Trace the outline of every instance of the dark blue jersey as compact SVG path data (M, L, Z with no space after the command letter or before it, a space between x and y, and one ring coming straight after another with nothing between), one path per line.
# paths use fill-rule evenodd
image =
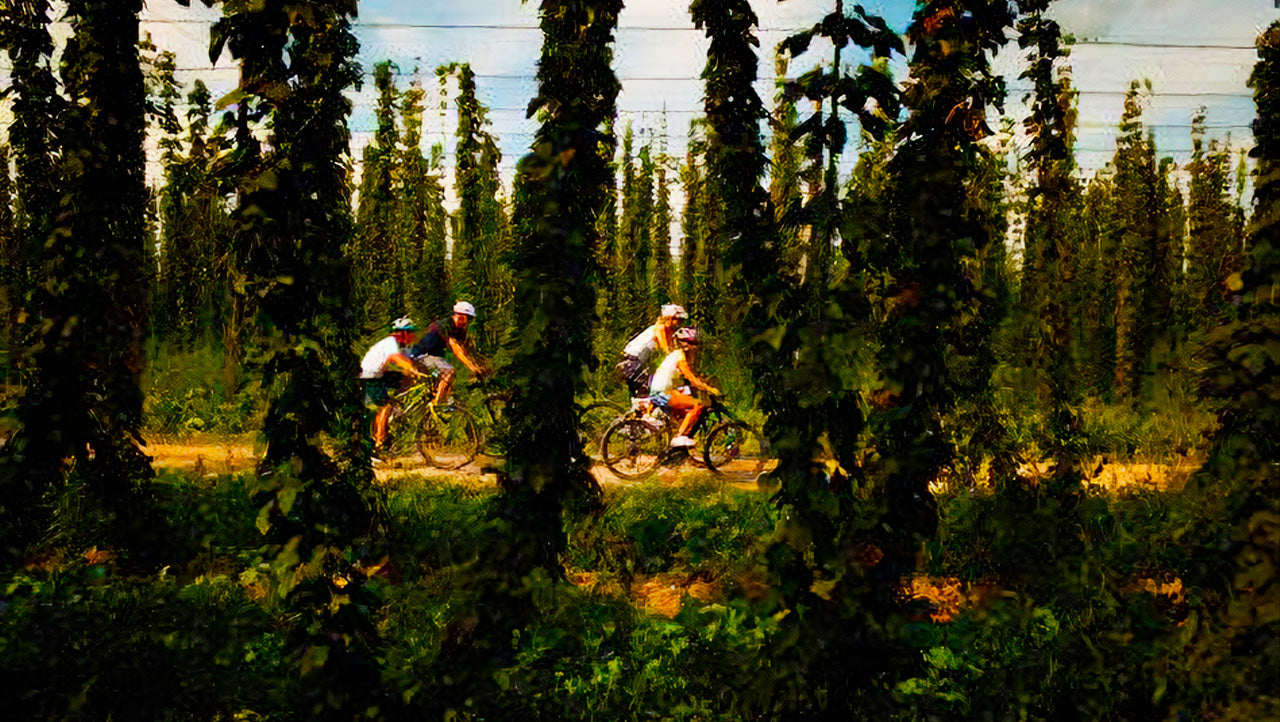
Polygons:
M449 315L434 321L423 336L410 350L410 357L430 356L443 357L448 347L448 340L453 339L465 346L467 342L466 331L455 326L453 322L453 316Z

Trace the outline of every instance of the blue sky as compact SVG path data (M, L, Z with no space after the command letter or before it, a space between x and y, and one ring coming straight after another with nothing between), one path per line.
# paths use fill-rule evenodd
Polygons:
M1154 127L1159 147L1181 161L1188 155L1190 144L1187 127L1196 107L1206 105L1211 135L1248 145L1253 106L1246 83L1255 56L1251 48L1256 32L1278 15L1271 0L1059 0L1053 11L1065 30L1081 41L1070 57L1076 83L1081 90L1079 154L1084 167L1092 169L1110 157L1124 92L1133 78L1151 79L1153 90L1145 120ZM659 109L667 108L667 140L672 153L682 153L688 120L701 106L700 74L707 44L690 23L685 0L636 0L628 3L621 17L615 56L618 75L624 79L619 104L638 131L662 135ZM416 62L428 68L447 60L468 59L481 76L481 93L493 108L494 127L512 164L534 128L519 112L535 89L531 76L534 71L540 39L537 32L517 29L368 27L360 29L367 59L393 59L408 71ZM465 3L425 3L408 0L368 0L361 5L362 23L536 26L536 5L502 0L471 0ZM772 47L792 30L814 23L835 4L829 0L760 0L754 3L760 18L762 55L760 93L772 94ZM863 5L899 29L905 28L915 3L902 0L873 0ZM1011 87L1020 86L1018 52L1013 44L996 59L997 68L1006 73ZM825 59L827 48L816 46L791 67L793 74ZM1006 109L1014 118L1021 115L1020 93L1012 93ZM356 116L355 128L367 128L371 121L365 112ZM1215 48L1155 47L1151 45L1224 46Z
M1233 145L1248 146L1253 107L1246 81L1255 58L1251 46L1256 33L1278 15L1272 0L1058 0L1053 14L1080 41L1070 57L1076 84L1081 91L1078 154L1086 171L1097 167L1110 156L1124 91L1133 78L1150 78L1154 90L1144 119L1155 128L1158 147L1183 163L1191 146L1186 127L1197 105L1207 106L1211 137L1231 137ZM536 4L507 0L428 1L418 0L363 0L357 31L362 46L360 59L367 71L379 60L394 60L403 72L402 85L411 81L413 68L421 68L432 105L435 95L434 67L442 63L467 60L476 69L481 99L492 107L493 128L504 150L504 165L512 166L529 142L534 125L523 117L523 109L534 91L533 77L541 39L537 30ZM661 108L667 109L665 141L671 154L682 155L688 121L701 105L700 74L707 44L688 19L687 0L631 0L622 14L615 53L616 70L624 83L618 106L643 138L663 136ZM183 81L203 77L217 93L231 89L237 76L231 60L224 56L213 71L207 58L208 24L218 13L199 6L186 10L170 0L151 0L145 12L154 22L144 24L160 47L176 51ZM810 25L835 6L831 0L754 0L761 26L761 94L772 94L772 47L792 30ZM905 28L915 3L904 0L870 0L862 4L898 29ZM352 120L356 148L364 144L372 127L370 82L355 98L357 108ZM451 149L452 117L429 117L427 143L440 139ZM996 60L996 66L1017 87L1018 50L1012 43ZM826 48L817 45L791 67L794 74L826 58ZM1005 111L1012 117L1021 117L1020 93L1012 93ZM1156 47L1152 45L1221 47Z

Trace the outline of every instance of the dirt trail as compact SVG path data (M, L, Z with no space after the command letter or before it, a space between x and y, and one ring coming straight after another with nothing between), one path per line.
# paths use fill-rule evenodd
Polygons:
M200 474L212 475L238 472L253 469L261 455L261 449L246 441L235 439L195 439L169 443L153 442L146 448L158 469L180 469ZM1086 485L1096 491L1113 493L1146 490L1178 492L1203 460L1193 457L1174 456L1172 463L1122 462L1099 457L1085 463ZM427 476L463 484L485 486L497 483L494 474L485 470L496 462L486 456L456 471L443 471L427 467L417 455L388 459L375 466L375 475L380 482L392 482L411 477ZM706 474L687 465L673 469L661 469L655 477L639 480L620 479L598 463L591 471L602 485L625 487L658 482L674 484L689 476ZM722 477L726 484L745 489L757 489L755 475L746 470L747 462L732 462ZM1018 472L1032 483L1043 480L1050 468L1047 462L1024 465Z
M145 449L153 458L153 465L158 469L176 469L208 476L246 471L254 468L261 456L261 449L251 444L235 440L217 440L199 439L177 443L151 442ZM414 455L387 459L374 466L375 476L380 483L391 483L414 477L426 477L471 486L496 485L496 476L489 469L495 464L494 460L482 456L473 463L454 471L443 471L426 466L418 456ZM601 464L596 464L591 471L601 485L626 487L654 482L679 483L685 472L694 470L687 467L660 470L656 476L640 480L630 480L617 477ZM721 477L728 486L756 490L755 475L746 469L748 462L731 462Z

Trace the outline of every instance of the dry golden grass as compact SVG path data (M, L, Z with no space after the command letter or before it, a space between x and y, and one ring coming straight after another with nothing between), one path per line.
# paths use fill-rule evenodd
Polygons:
M925 575L918 575L900 580L899 595L902 600L923 600L929 602L929 618L936 623L944 623L952 621L963 609L979 609L1005 592L1002 587L987 581L965 582L956 577L937 577Z
M704 602L724 601L725 593L719 581L695 574L677 573L664 573L633 580L629 588L623 588L620 584L603 581L597 572L583 570L570 570L567 575L570 582L588 593L626 598L637 608L649 613L672 618L680 612L687 597Z
M718 583L712 580L686 574L667 573L655 575L632 584L629 597L636 606L648 612L668 617L674 617L682 609L684 597L688 597L704 602L722 601L724 597L723 591Z

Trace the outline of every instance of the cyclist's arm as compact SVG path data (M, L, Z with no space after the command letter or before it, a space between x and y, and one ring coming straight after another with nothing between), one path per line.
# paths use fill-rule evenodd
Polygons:
M422 375L421 371L413 364L406 354L402 353L398 353L388 357L387 367L393 366L405 372L411 376L418 376Z
M658 345L664 354L669 354L675 349L674 334L674 328L660 323L655 330L656 338Z
M703 380L694 373L685 359L680 359L677 363L681 375L694 387L705 391L712 395L720 395L721 391Z
M467 350L465 346L453 338L449 338L447 341L450 348L456 357L461 361L475 374L484 374L483 367L472 358L470 351Z

